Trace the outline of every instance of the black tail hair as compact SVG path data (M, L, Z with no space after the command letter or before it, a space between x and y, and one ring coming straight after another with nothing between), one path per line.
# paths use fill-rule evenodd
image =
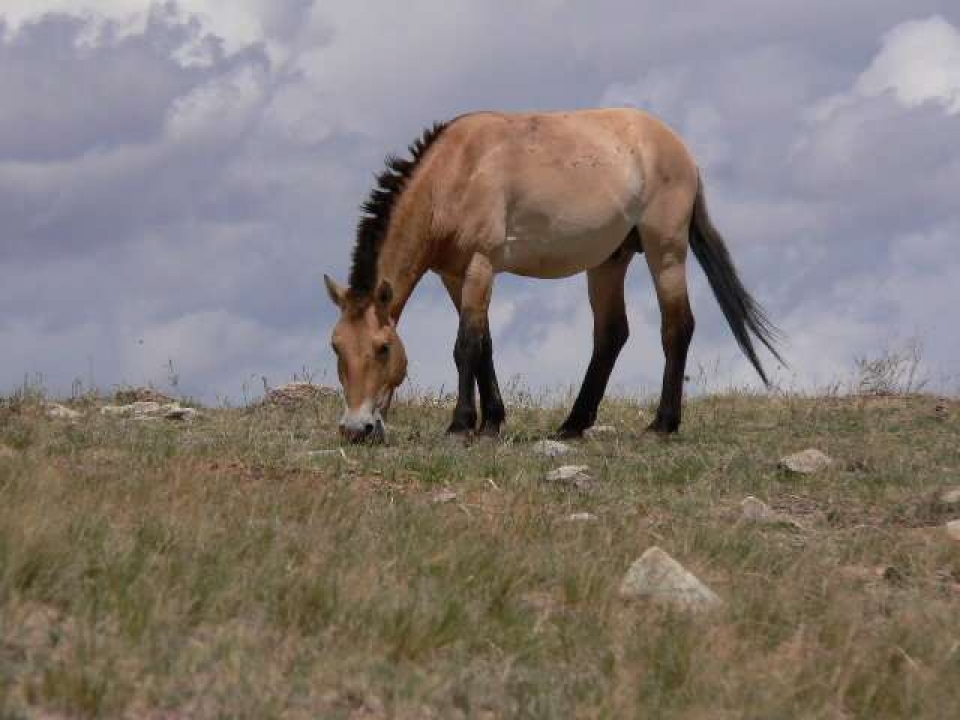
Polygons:
M787 365L774 345L782 338L782 334L769 319L764 311L742 284L723 238L711 223L704 196L702 179L699 179L690 232L690 245L707 278L721 309L738 344L766 385L770 384L753 344L751 333L758 338L781 364Z

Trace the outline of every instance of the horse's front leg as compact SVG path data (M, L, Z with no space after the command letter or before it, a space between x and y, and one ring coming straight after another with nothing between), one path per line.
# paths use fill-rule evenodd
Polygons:
M496 436L506 416L494 368L492 341L489 328L488 312L492 292L494 273L488 259L481 255L475 255L468 267L463 280L444 276L443 281L460 315L457 339L454 350L454 357L458 372L458 400L448 432L457 433L470 432L476 428L477 416L474 394L474 382L478 386L482 413L480 433Z

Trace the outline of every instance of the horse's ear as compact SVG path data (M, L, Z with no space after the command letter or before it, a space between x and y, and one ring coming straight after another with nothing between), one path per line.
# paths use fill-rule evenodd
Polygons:
M382 309L386 309L389 305L393 298L393 289L389 281L383 279L377 288L375 295L375 299L377 303Z
M325 274L324 277L324 283L328 294L332 302L338 307L343 309L346 295L346 290L330 277Z

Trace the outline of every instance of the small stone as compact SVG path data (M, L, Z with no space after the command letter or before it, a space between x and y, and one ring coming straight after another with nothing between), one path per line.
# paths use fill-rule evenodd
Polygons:
M744 521L758 524L777 525L787 525L796 528L800 527L799 523L791 518L774 510L764 502L752 496L749 496L741 502L741 517Z
M954 520L947 523L946 528L949 537L955 540L960 541L960 520Z
M154 416L159 414L161 410L161 406L158 402L152 401L138 401L127 405L109 405L102 407L100 411L102 415L121 417L141 417Z
M960 504L960 488L957 488L945 491L940 495L940 502L945 505L956 505Z
M580 490L589 490L595 483L595 478L590 474L588 466L571 466L562 466L545 474L545 481L557 484L567 487L571 487Z
M191 421L195 419L199 416L199 412L193 408L180 406L178 403L172 403L162 407L163 417L168 420Z
M619 589L620 596L627 599L645 599L660 604L672 605L681 609L693 611L715 609L723 604L722 599L708 587L660 548L655 546L645 551L642 556L631 565L623 579Z
M456 501L459 495L455 491L449 490L442 490L432 495L431 499L431 503L436 504L444 504Z
M161 406L158 402L152 401L138 401L127 406L131 415L138 416L155 415L161 412Z
M571 522L590 522L597 521L598 517L594 514L589 512L579 512L570 514L566 519Z
M611 425L596 425L584 431L584 436L588 438L595 439L605 437L612 437L617 435L618 431L616 427Z
M345 452L341 449L324 449L318 450L308 451L302 455L307 459L317 459L327 457L343 455L345 458Z
M546 480L554 482L563 482L571 480L577 477L585 476L589 476L589 466L583 465L565 465L546 473Z
M83 414L77 411L59 404L52 403L47 405L46 410L47 416L54 419L75 420L81 418Z
M571 448L563 442L552 440L541 440L534 444L532 449L536 453L551 458L559 457L568 453Z
M785 457L781 459L778 466L791 472L801 474L813 474L828 468L833 462L831 458L819 450L811 448Z

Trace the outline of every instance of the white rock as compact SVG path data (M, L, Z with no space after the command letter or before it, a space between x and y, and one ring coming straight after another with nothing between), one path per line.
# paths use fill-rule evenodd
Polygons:
M46 413L48 417L56 419L76 420L83 417L83 413L77 411L59 404L48 404L46 408Z
M960 520L955 520L947 523L946 528L948 534L951 538L955 540L960 541Z
M137 417L156 415L160 413L161 407L160 403L153 401L140 401L125 405L108 405L101 408L101 414L111 416L126 417L130 416Z
M309 459L317 459L325 457L340 456L346 457L345 452L341 449L324 449L320 450L307 451L302 456Z
M547 482L569 483L578 480L594 480L590 473L590 467L587 465L563 465L554 470L549 471L546 476Z
M541 440L534 444L532 449L536 453L552 458L558 457L567 454L571 448L563 442L552 440Z
M955 505L960 504L960 488L944 491L940 496L940 502L947 505Z
M180 406L177 402L162 406L161 410L164 418L170 420L176 420L191 421L195 419L199 416L199 412L193 408Z
M130 414L135 416L148 415L155 415L161 412L162 407L158 402L152 401L141 401L132 403L128 406Z
M545 474L545 481L571 487L581 490L585 490L591 487L595 482L595 478L590 474L588 466L582 465L571 465L567 466L562 466Z
M431 498L431 502L435 504L443 504L453 502L458 498L458 494L451 490L443 490L434 494Z
M811 448L782 458L779 463L779 467L798 474L812 474L823 470L829 467L833 462L831 458L819 450Z
M594 514L589 512L579 512L570 514L566 519L571 522L590 522L597 521L598 517Z
M166 419L173 420L192 420L199 416L199 412L195 408L184 407L177 403L161 404L155 401L140 401L125 405L107 405L100 409L101 414L108 416L121 417L129 417L140 420Z
M618 434L618 430L615 426L609 425L596 425L584 431L584 436L591 439L615 436Z
M633 599L645 599L660 604L665 604L692 611L715 609L723 604L721 598L675 560L658 547L654 546L645 551L642 556L631 565L623 579L619 590L621 597Z

